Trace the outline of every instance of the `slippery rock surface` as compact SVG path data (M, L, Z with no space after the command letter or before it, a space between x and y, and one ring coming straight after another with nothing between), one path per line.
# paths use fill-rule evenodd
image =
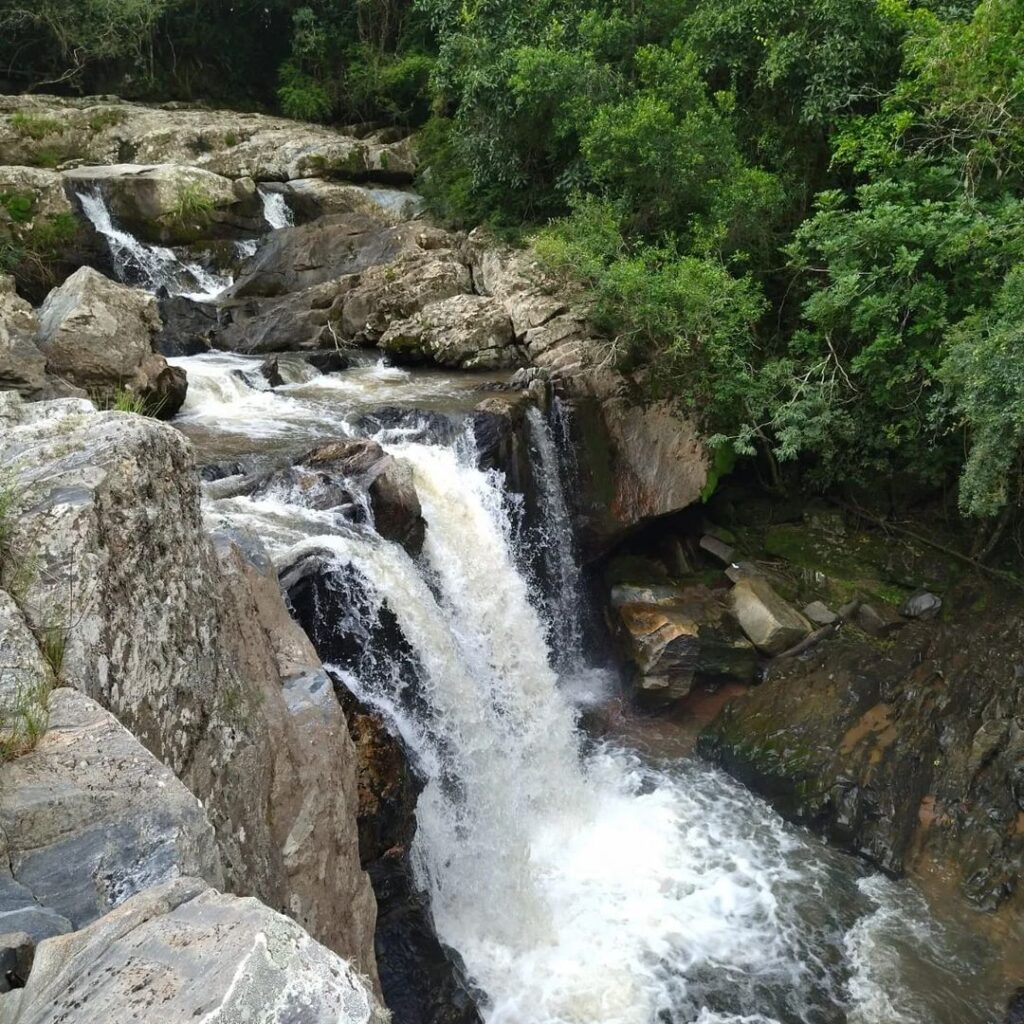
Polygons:
M496 369L520 367L525 364L524 357L515 345L511 321L502 304L491 298L472 295L456 295L445 300L431 303L408 319L391 323L380 339L379 346L400 363L430 362L438 365L464 369Z
M184 372L167 364L165 358L153 351L154 340L161 326L155 297L113 281L89 267L82 267L49 294L38 312L39 328L37 342L49 369L81 387L110 393L120 386L129 389L163 417L171 417L184 402L186 385Z
M120 164L78 167L64 172L65 187L72 193L94 191L101 194L114 222L144 240L171 244L216 236L219 230L239 228L257 231L261 225L260 204L252 179L233 180L200 168L170 163L157 164Z
M202 801L215 831L228 886L287 911L373 978L373 903L367 879L360 868L353 821L356 796L351 746L337 702L322 728L311 729L316 716L299 693L286 693L287 674L276 656L275 636L287 618L276 581L261 577L259 602L254 589L258 581L235 550L219 564L201 520L198 484L188 443L173 429L137 415L92 412L88 403L72 401L21 406L8 400L1 410L9 428L0 434L0 461L10 468L22 502L8 541L10 549L39 566L26 589L23 606L32 629L44 629L56 619L66 625L61 679L109 710ZM320 666L307 647L305 669Z
M382 1024L388 1019L366 980L348 964L309 937L297 924L255 901L218 893L196 878L181 878L143 892L85 929L49 940L40 945L25 989L0 997L0 1023L8 1024L136 1024L185 1024L189 1022L271 1024Z
M196 166L226 177L284 181L297 178L320 177L400 183L411 182L416 166L413 148L408 139L395 140L373 134L357 139L330 128L259 114L188 107L176 103L148 106L102 97L73 98L38 95L0 96L0 163L30 165L58 162L63 165L135 163L146 164L169 163ZM17 114L36 118L41 129L30 133L18 127Z
M0 766L0 917L5 930L22 930L36 940L88 924L141 890L180 875L198 875L214 886L224 884L213 829L196 798L107 712L82 693L60 687L48 695L47 729L34 747Z
M969 610L977 595L967 590L958 594L959 613L949 623L913 623L886 644L844 632L812 649L805 657L775 663L766 682L729 704L700 738L700 751L769 799L788 817L807 823L894 873L908 871L953 879L972 902L990 908L1022 897L1018 884L1024 870L1024 692L1018 682L1023 673L1024 624L1019 599L987 598L990 607L982 617Z

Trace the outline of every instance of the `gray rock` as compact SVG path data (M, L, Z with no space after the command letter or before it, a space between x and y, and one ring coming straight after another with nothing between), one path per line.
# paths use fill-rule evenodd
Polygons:
M248 191L226 177L200 168L173 163L154 164L120 164L78 167L64 172L65 187L72 193L97 191L102 194L114 222L144 240L171 244L213 237L227 229L240 228L258 229L260 203L250 180Z
M699 543L700 548L727 566L732 564L734 560L735 552L732 547L711 534L705 534L701 539Z
M35 904L70 922L74 928L88 924L142 889L183 874L200 876L216 886L224 883L212 826L195 797L107 712L79 691L59 687L48 696L48 728L33 749L0 766L0 836L13 881L30 892ZM31 915L17 926L39 940L52 932L32 929Z
M833 612L821 601L814 601L807 605L803 610L802 614L812 623L819 626L824 626L831 625L839 620L839 616Z
M806 637L811 630L808 621L779 596L765 579L758 577L750 577L741 580L734 585L730 593L733 612L746 635L758 648L767 654L774 655L780 654Z
M45 941L38 947L32 972L11 1013L0 1002L0 1015L6 1024L49 1024L58 1019L66 1024L174 1024L195 1021L243 1021L260 1024L383 1024L387 1019L369 984L352 966L314 941L301 927L255 900L220 894L195 878L179 878L141 893L85 929Z
M942 599L937 595L927 591L920 591L913 594L905 601L900 610L901 614L907 618L918 619L927 621L934 620L941 612L943 605Z
M731 582L735 583L744 578L756 577L764 575L756 564L752 562L740 561L732 564L726 567L724 574Z
M15 389L23 396L30 399L42 396L47 388L46 358L36 345L34 340L38 330L38 323L30 305L16 294L13 276L0 274L0 390Z
M43 657L36 639L27 624L19 607L7 592L0 590L0 749L15 753L32 738L33 734L45 727L47 698L53 683L53 673ZM4 567L12 585L19 574L19 567L16 562Z
M884 637L905 624L903 620L894 608L882 602L874 603L861 603L856 612L856 621L858 626L866 632L877 637Z
M301 919L313 934L375 977L373 946L374 905L368 879L360 868L354 828L356 792L354 753L338 706L332 722L315 726L289 709L281 684L295 666L278 664L275 639L289 621L276 577L265 577L233 548L219 561L204 529L190 445L176 430L144 417L95 412L87 402L13 404L5 415L11 426L0 432L0 463L10 467L18 489L34 498L13 522L9 547L38 563L39 570L26 588L23 609L33 630L58 620L68 626L60 681L81 690L113 714L201 800L214 827L227 884L235 891L251 893ZM321 667L308 645L303 669Z
M460 294L428 305L408 319L392 323L380 338L379 346L400 363L430 362L443 366L465 369L496 369L523 366L524 356L515 344L511 322L502 304L493 298Z
M147 403L152 411L166 417L173 415L184 401L186 383L183 370L168 367L165 358L152 350L160 327L156 298L140 290L112 281L91 268L82 267L48 295L39 311L38 347L46 357L48 369L78 386L111 396L118 387L128 389Z

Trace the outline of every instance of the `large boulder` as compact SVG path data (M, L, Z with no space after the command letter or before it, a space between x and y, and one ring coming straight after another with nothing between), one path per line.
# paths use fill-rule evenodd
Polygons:
M175 430L145 417L90 411L86 402L38 403L5 411L7 429L0 433L0 461L11 470L14 487L33 498L11 522L8 549L39 567L24 587L23 609L33 631L62 625L61 684L76 687L112 713L201 800L215 829L226 882L236 892L250 893L308 923L310 931L374 977L372 892L359 864L355 827L354 753L335 699L319 705L324 687L313 690L319 662L307 644L303 660L284 656L298 640L280 640L288 620L270 560L254 549L251 560L233 543L219 560L203 527L198 480L188 442Z
M638 696L649 702L666 703L687 695L698 678L717 684L723 681L752 682L756 667L756 655L752 644L745 637L720 595L699 584L684 586L666 583L662 585L641 585L619 584L612 588L611 602L627 651L637 670Z
M770 655L778 655L791 648L805 638L811 631L810 623L778 594L767 580L761 577L751 576L739 580L730 592L732 611L746 635L763 652Z
M41 167L0 165L0 193L6 197L28 202L30 216L49 218L59 215L73 214L73 207L64 189L62 175L57 171Z
M226 895L206 886L201 880L185 877L151 888L84 929L46 941L39 946L26 988L0 998L0 1018L7 1024L100 1024L163 1024L193 1021L245 1021L273 1024L384 1024L388 1018L360 971L314 941L301 927L255 900Z
M143 240L167 244L186 243L201 238L211 238L239 228L257 232L261 228L260 202L252 179L233 180L200 168L170 163L158 164L121 164L79 167L64 172L64 181L69 193L98 192L103 198L114 222Z
M379 346L400 363L432 362L438 365L464 369L492 369L521 367L525 361L522 353L516 346L511 322L502 304L492 298L460 294L428 305L408 319L391 323L379 340Z
M58 920L69 923L62 931L85 926L143 889L181 875L198 875L214 886L224 882L213 830L200 804L181 782L108 713L81 692L61 687L47 695L45 730L33 748L0 765L0 902L8 903L2 919L6 928L23 931L38 940L55 933ZM15 890L23 893L21 907L10 907Z
M23 397L30 399L42 396L47 389L46 358L34 342L39 326L30 304L18 296L15 290L14 279L8 275L0 275L0 390L11 389L17 390Z
M38 313L39 325L37 344L46 357L48 369L83 388L109 398L119 388L129 390L144 401L151 411L165 417L173 416L185 399L185 383L183 370L168 367L165 359L153 351L154 340L161 327L155 297L111 280L89 267L82 267L49 294Z

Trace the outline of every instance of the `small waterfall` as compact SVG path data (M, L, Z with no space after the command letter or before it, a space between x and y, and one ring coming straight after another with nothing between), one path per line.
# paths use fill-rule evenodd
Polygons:
M527 420L531 444L537 455L536 480L540 498L541 522L537 531L537 538L546 567L546 573L549 638L559 668L564 670L577 665L583 650L582 583L572 521L564 486L566 476L552 427L538 408L534 406L528 411Z
M114 225L109 211L101 194L95 191L77 194L82 210L95 228L107 241L116 275L124 283L139 285L149 291L155 292L165 288L170 295L181 295L201 301L213 298L231 284L231 278L214 274L195 262L181 260L170 248L141 242L132 235Z
M262 201L264 219L271 230L275 230L294 225L294 217L283 192L269 190L259 186L258 191Z

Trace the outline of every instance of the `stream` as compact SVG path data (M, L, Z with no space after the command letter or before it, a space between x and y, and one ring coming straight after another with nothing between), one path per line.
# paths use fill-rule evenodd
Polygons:
M485 396L486 376L394 369L365 352L343 373L320 376L299 359L279 358L286 384L270 390L258 375L259 359L220 353L171 360L189 373L188 399L173 423L194 441L199 463L241 462L248 470L280 464L327 438L369 435L411 465L427 528L424 550L417 560L363 524L304 507L289 493L206 500L210 522L253 529L282 568L311 550L357 573L366 583L361 615L389 608L415 656L417 693L410 699L408 673L378 652L343 670L347 687L387 716L427 781L418 804L413 863L416 880L427 891L438 937L461 956L489 1024L995 1024L1006 988L997 975L996 956L965 912L929 906L912 885L887 879L783 820L730 778L689 755L659 756L627 736L596 741L577 727L581 713L612 698L612 672L588 651L585 603L568 505L572 461L559 442L557 414L530 413L530 444L543 520L527 535L515 527L502 473L480 469L471 428L438 430L410 415L385 426L366 414L382 407L442 413L453 424ZM540 544L545 580L537 580L526 566Z

